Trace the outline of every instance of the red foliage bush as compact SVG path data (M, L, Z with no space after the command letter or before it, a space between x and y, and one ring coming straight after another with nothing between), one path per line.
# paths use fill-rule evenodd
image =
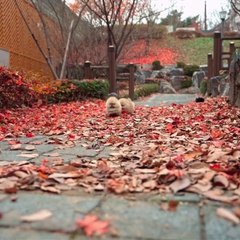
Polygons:
M32 106L33 103L37 101L38 97L37 93L31 89L31 87L24 81L23 77L20 73L11 71L9 69L2 67L0 67L0 108L12 108L26 106Z

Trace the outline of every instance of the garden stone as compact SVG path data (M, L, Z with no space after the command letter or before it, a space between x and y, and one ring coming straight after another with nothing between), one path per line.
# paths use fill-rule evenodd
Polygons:
M161 74L162 72L164 76L170 76L168 77L177 76L183 76L184 74L184 70L182 68L170 67L166 67L168 68L164 68L160 70Z
M170 94L174 94L178 93L176 91L168 81L161 81L160 84L160 93Z
M172 76L170 79L172 85L175 90L178 90L182 88L182 81L186 80L185 79L185 77L183 76Z
M205 76L205 72L203 71L195 71L193 74L192 78L193 86L198 87L196 88L200 88L201 83Z
M215 76L210 79L211 85L210 83L211 89L211 96L214 97L218 96L220 94L219 91L219 82L220 78L219 76Z

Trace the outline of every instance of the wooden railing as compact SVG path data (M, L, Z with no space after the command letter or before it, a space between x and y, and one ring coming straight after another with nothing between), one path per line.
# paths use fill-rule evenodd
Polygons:
M234 43L233 40L240 40L240 37L222 37L220 32L216 32L214 33L213 50L213 54L211 53L208 54L208 79L212 78L211 77L219 75L219 71L222 70L229 70L229 68L233 54L234 53L236 48ZM229 47L229 51L223 51L223 42L227 40L230 40Z

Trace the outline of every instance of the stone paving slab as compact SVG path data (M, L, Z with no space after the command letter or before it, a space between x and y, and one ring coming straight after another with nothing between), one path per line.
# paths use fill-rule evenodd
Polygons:
M206 233L206 239L209 240L239 240L240 238L240 225L236 226L232 224L232 223L221 218L216 215L216 211L217 207L212 205L206 205L208 206L204 206L205 225Z
M99 203L101 197L81 197L45 194L39 193L32 193L22 192L17 194L17 201L13 202L11 201L10 197L3 199L0 203L0 207L3 217L0 222L0 227L14 227L18 226L21 227L30 228L34 230L55 231L69 232L76 230L76 218L81 217L96 207ZM53 215L43 221L39 221L34 223L26 223L21 221L20 217L24 215L28 215L39 211L44 209L51 211Z
M70 236L65 234L39 231L38 232L36 231L26 229L14 228L0 228L0 239L3 240L71 240Z
M147 99L142 101L135 101L136 105L153 107L155 106L166 105L170 105L174 103L179 104L183 104L195 101L196 95L197 94L156 94Z
M169 240L200 240L200 229L199 210L197 204L184 204L179 206L176 212L165 211L161 210L158 204L152 204L144 202L131 202L117 198L112 198L105 201L101 206L102 216L110 221L115 229L116 229L120 239L126 237L137 239L138 238L143 239L162 240L160 239Z

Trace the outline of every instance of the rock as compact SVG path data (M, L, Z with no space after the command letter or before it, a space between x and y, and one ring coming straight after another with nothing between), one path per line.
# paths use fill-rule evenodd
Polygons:
M210 83L211 89L211 96L214 97L218 96L220 94L219 90L219 86L220 78L222 77L218 76L215 76L210 79L211 85Z
M178 90L182 88L182 81L186 80L185 79L185 77L183 76L172 76L170 79L172 85L175 90Z
M177 92L179 93L184 94L200 94L200 89L196 87L192 86L188 88L185 88L181 89Z
M176 91L169 82L164 80L165 81L161 81L160 84L160 93L170 94L174 94L178 93Z
M145 83L145 78L146 78L143 72L139 70L134 73L135 79L135 83L137 84L141 84Z
M201 83L205 76L206 76L204 71L195 71L193 74L192 78L193 86L198 87L196 88L200 88Z
M165 76L171 77L174 76L183 76L184 74L184 72L182 68L171 67L167 67L160 70L160 72Z

